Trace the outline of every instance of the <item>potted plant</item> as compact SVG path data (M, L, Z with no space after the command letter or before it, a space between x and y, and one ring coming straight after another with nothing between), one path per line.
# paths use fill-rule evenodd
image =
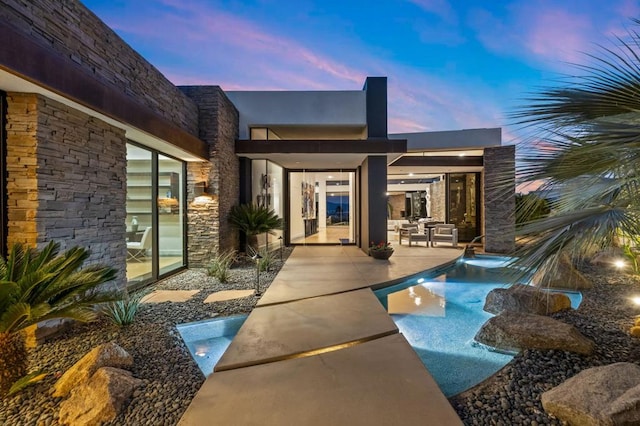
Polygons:
M371 242L369 249L369 255L376 259L381 259L385 260L390 258L394 251L392 247L390 242L383 242L377 243Z

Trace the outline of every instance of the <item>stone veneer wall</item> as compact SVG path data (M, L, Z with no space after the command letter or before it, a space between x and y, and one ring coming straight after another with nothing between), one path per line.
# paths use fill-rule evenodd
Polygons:
M189 163L188 168L188 218L189 266L203 266L208 260L211 253L239 247L238 232L229 226L228 217L232 206L239 202L239 160L235 153L235 142L238 137L239 116L235 107L219 86L186 86L181 88L185 94L194 100L199 107L200 138L208 144L210 164L204 163ZM210 193L217 195L217 200L202 202L193 200L193 183L203 179L207 179Z
M7 93L7 134L8 243L20 242L33 246L40 246L52 240L60 243L62 250L78 245L88 248L92 253L87 263L104 263L118 270L116 284L123 287L126 282L125 206L126 190L126 139L123 131L97 119L40 95L17 93Z
M511 145L502 147L484 148L483 190L485 250L489 252L500 253L509 253L515 249L515 146Z
M95 78L120 90L151 109L184 130L194 135L198 135L198 111L196 105L168 80L152 65L133 49L95 15L77 0L3 0L0 9L0 20L4 21L41 44L67 58Z
M444 179L431 183L429 186L431 193L431 199L430 197L431 205L431 216L432 220L437 221L446 221L446 183Z
M404 193L400 194L392 194L388 196L388 202L392 208L391 220L399 220L403 219L401 213L405 208L405 198L406 198Z

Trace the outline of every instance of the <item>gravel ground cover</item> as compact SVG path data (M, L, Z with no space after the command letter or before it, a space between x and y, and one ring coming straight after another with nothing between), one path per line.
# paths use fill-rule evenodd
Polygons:
M231 275L228 283L222 284L207 275L205 269L194 269L185 271L162 281L145 290L149 292L155 289L168 290L200 290L192 299L183 303L142 304L133 324L123 327L115 326L105 319L89 324L79 324L72 327L51 341L37 347L30 354L30 366L34 369L40 368L52 374L43 381L11 398L4 399L0 408L0 425L31 425L40 426L57 425L59 406L63 399L52 397L49 392L57 377L97 345L113 341L129 352L134 357L133 376L143 380L143 385L136 390L130 403L120 416L108 424L115 425L176 425L205 379L182 340L175 325L214 317L250 313L259 298L255 296L206 304L202 301L211 293L223 290L243 290L255 288L256 268L252 261L244 261L230 271ZM271 271L260 273L261 290L266 290L275 277L282 263L277 259ZM291 253L291 248L285 248L285 259Z
M134 358L133 375L143 380L144 385L137 389L131 402L122 414L110 424L115 425L175 425L204 381L204 377L193 360L174 325L219 316L249 313L257 301L255 296L208 304L201 303L213 291L252 289L255 283L255 265L247 262L233 269L230 283L221 284L201 270L188 270L154 285L152 289L181 290L199 289L197 296L186 302L142 305L133 324L120 328L104 320L92 324L76 325L53 340L34 349L30 355L31 367L54 373L42 382L11 398L5 399L0 407L0 425L56 425L61 398L52 398L48 392L56 378L98 344L113 341L127 350ZM594 283L594 288L584 292L583 302L578 310L559 313L555 317L571 324L596 342L597 348L592 356L583 356L561 351L523 351L496 375L475 388L449 399L466 425L562 425L560 421L545 414L540 403L540 395L583 369L622 361L640 363L640 340L630 337L628 331L640 309L628 301L631 296L640 295L640 279L624 274L609 275L592 269L586 271ZM277 261L273 271L261 274L261 287L266 290L281 266Z
M541 394L585 369L620 362L631 362L640 364L640 339L631 337L628 332L636 315L640 314L640 308L630 301L630 297L640 294L640 280L635 276L592 269L586 269L587 276L594 282L594 288L583 292L583 301L579 309L556 313L553 317L573 325L583 334L596 342L596 350L590 357L562 351L552 350L545 351L527 350L519 354L496 375L475 388L449 399L453 406L466 425L563 425L561 421L545 413L540 402Z

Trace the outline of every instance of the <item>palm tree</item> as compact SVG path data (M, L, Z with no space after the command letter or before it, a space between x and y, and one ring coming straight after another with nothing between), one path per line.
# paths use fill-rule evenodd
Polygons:
M511 116L519 124L531 132L529 138L518 147L520 152L518 178L522 184L541 183L540 192L556 195L550 205L551 212L548 216L525 223L517 233L527 242L516 252L521 266L536 268L556 260L561 252L567 252L575 258L583 256L593 250L611 245L620 236L634 240L640 232L640 176L640 113L640 34L630 30L626 39L617 38L617 43L611 48L600 46L597 54L587 54L588 64L576 65L580 75L569 77L559 86L545 88L526 100L528 104L517 109ZM521 204L519 214L526 217L536 206L534 198Z
M268 232L272 234L275 229L282 229L283 224L282 220L278 217L274 210L253 204L242 204L233 206L230 212L229 220L233 227L243 232L247 238L247 246L257 252L257 235Z
M97 286L115 278L116 270L100 265L94 265L79 269L90 254L83 248L75 247L58 256L59 244L51 242L41 251L30 248L25 248L20 243L13 246L7 259L0 258L0 395L5 394L16 380L25 375L28 366L25 345L21 331L32 325L45 320L57 318L68 318L86 322L96 318L97 313L94 308L95 304L114 299L112 294L97 291Z

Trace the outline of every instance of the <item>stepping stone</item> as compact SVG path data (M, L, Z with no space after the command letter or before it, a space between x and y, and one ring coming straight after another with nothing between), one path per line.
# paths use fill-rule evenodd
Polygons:
M240 298L248 297L254 294L254 290L226 290L224 291L214 292L207 297L204 301L204 303L210 303L229 300Z
M192 297L201 290L156 290L142 298L141 303L152 303L175 302L184 302L192 298Z

